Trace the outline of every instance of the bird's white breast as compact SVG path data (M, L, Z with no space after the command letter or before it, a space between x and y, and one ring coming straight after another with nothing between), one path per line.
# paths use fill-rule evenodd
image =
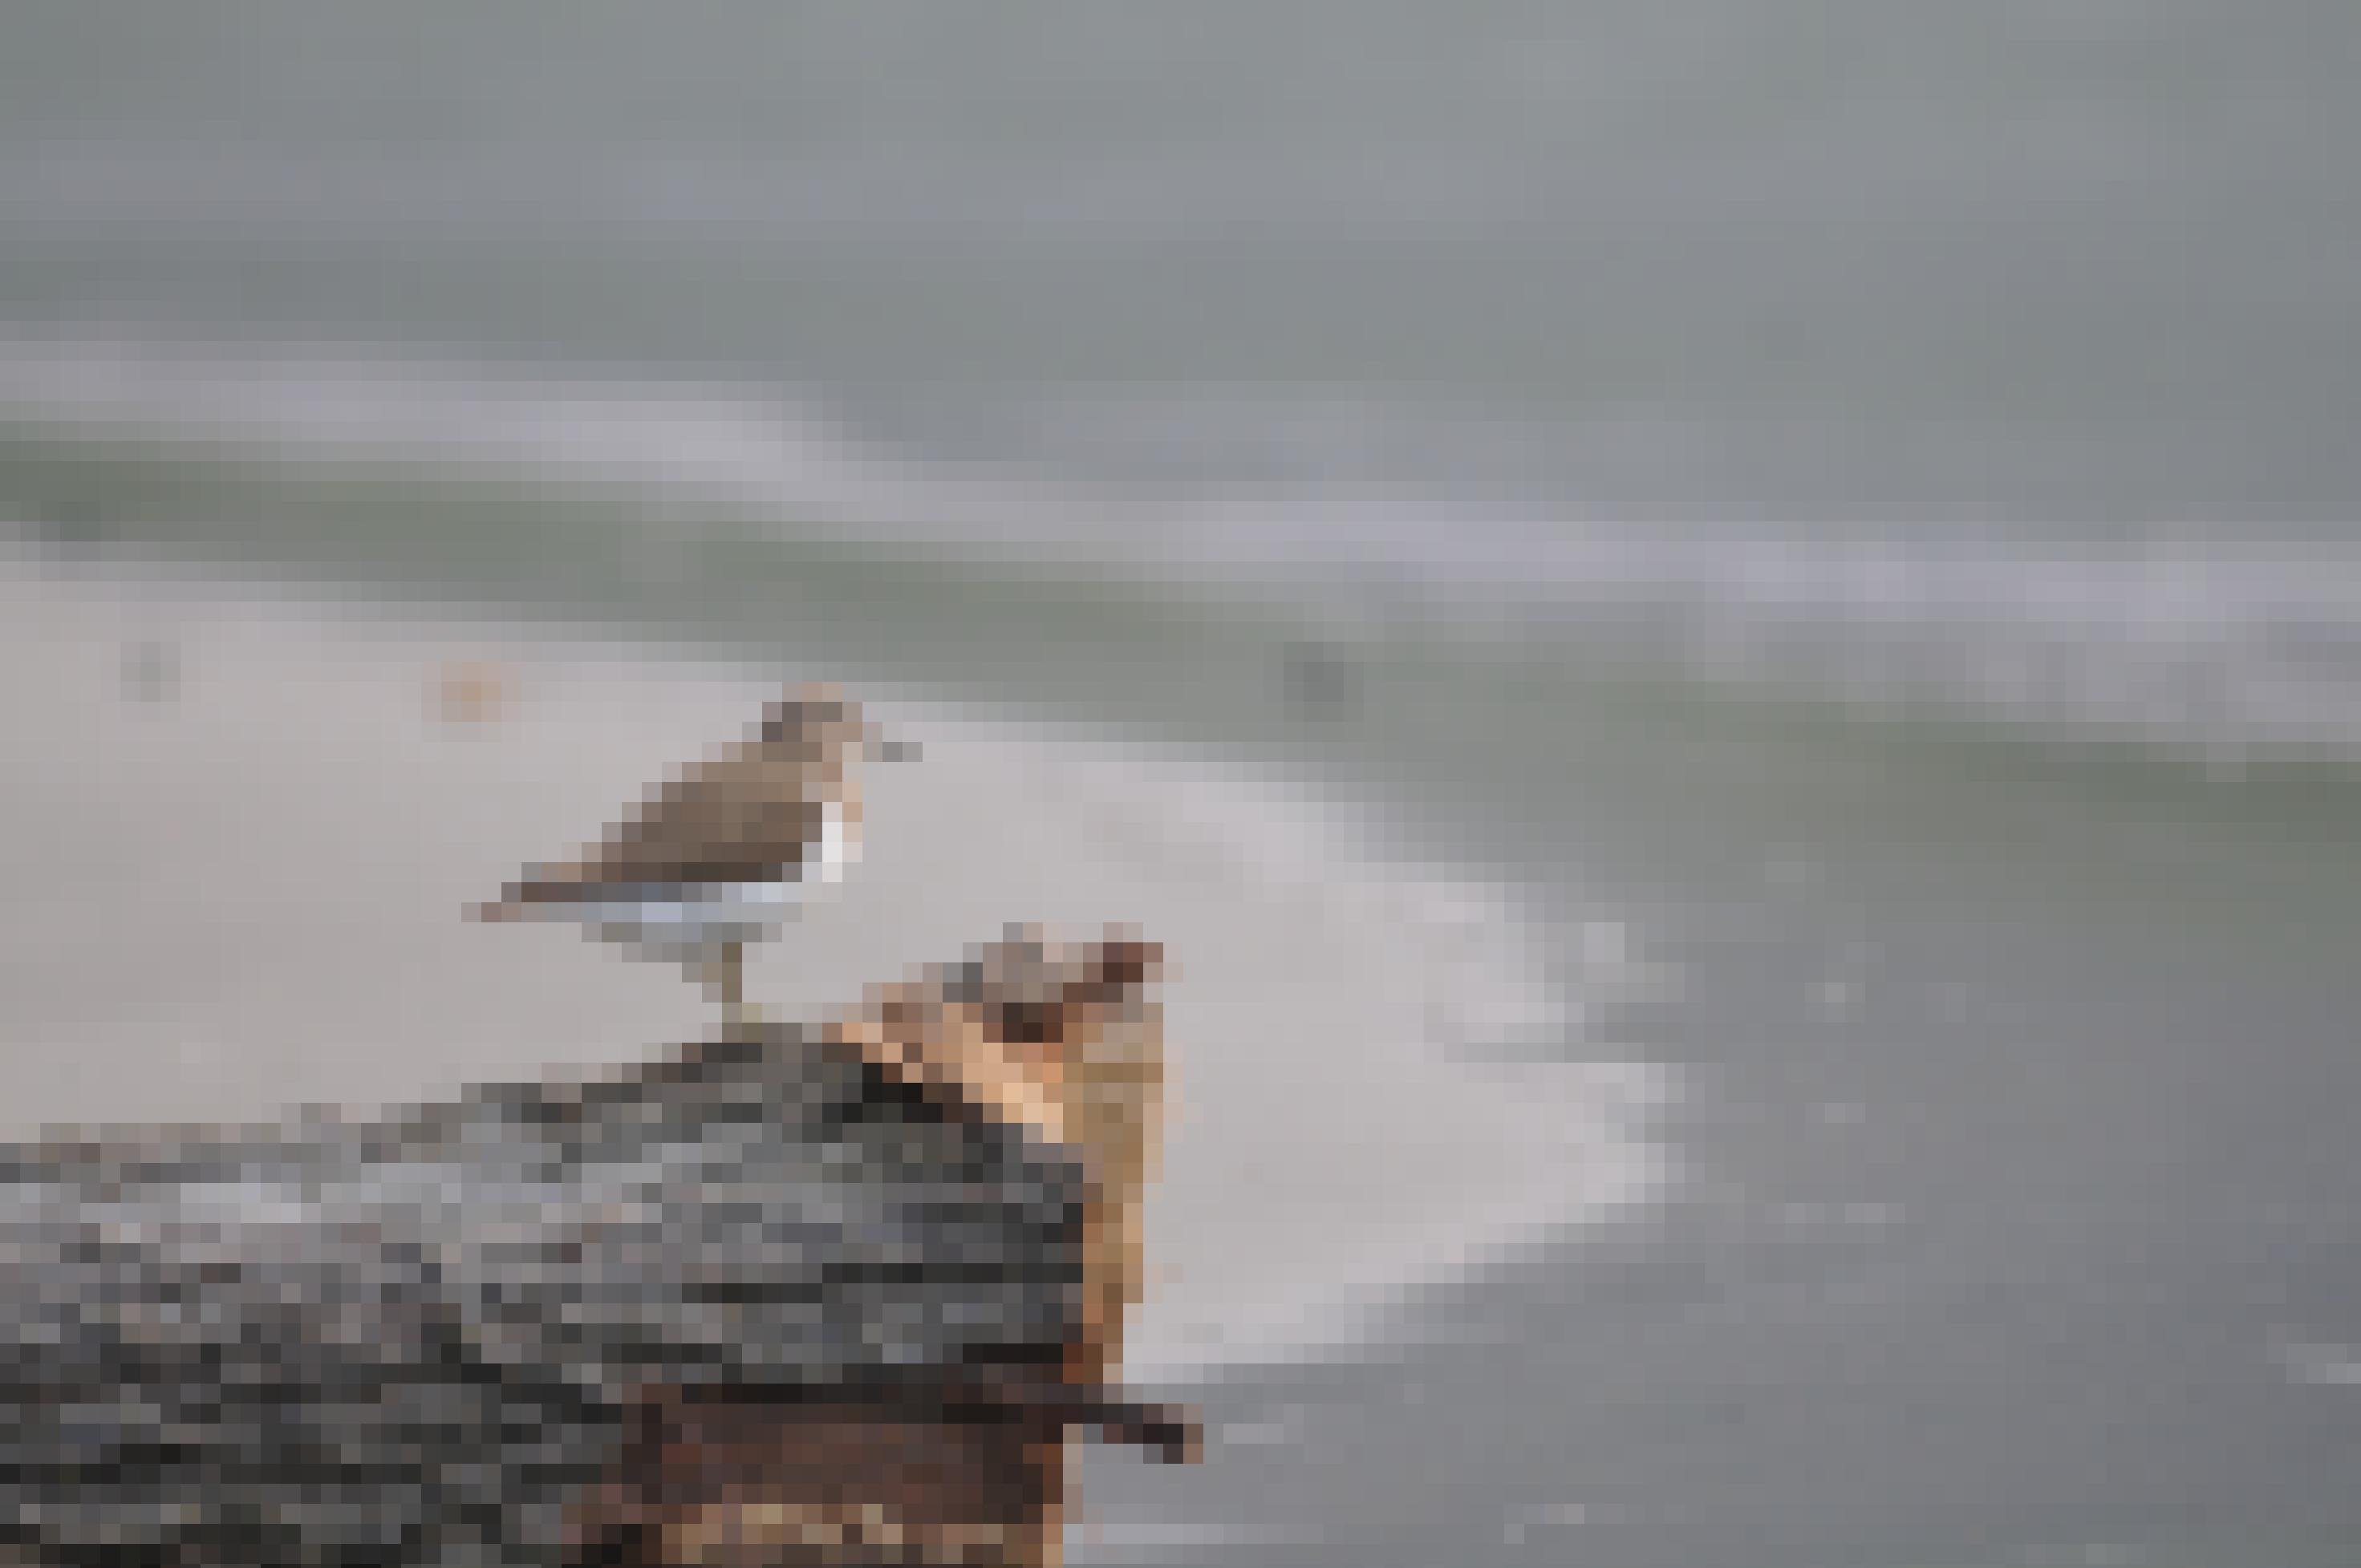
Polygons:
M841 803L830 801L822 806L820 829L799 862L776 879L713 883L602 899L566 911L609 938L641 946L657 954L697 954L718 943L760 941L774 932L818 889L839 883L859 853L859 844Z
M831 800L822 805L820 834L807 851L802 867L801 883L810 887L839 883L858 853L858 844L850 829L843 804Z

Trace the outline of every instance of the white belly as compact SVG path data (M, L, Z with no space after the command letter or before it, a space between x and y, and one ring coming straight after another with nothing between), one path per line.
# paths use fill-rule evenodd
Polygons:
M694 962L722 944L758 942L774 934L818 890L840 883L859 850L840 806L824 808L821 834L793 875L774 880L704 884L688 888L653 885L641 894L623 894L564 906L564 912L606 940L641 947L655 956Z
M642 897L618 896L576 905L569 913L605 939L660 948L699 947L725 942L759 940L775 931L791 915L802 896L793 883L749 882L703 886L686 894L663 893Z

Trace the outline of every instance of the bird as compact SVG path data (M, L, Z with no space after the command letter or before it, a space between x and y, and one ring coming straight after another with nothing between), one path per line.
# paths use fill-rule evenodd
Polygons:
M722 1005L726 1030L752 1022L743 993L743 948L772 937L818 891L839 883L862 851L859 764L917 756L917 744L887 736L832 685L793 686L765 707L759 726L745 739L677 773L620 817L600 841L562 862L531 865L493 901L471 906L472 917L491 922L569 919L601 938L631 946L649 957L676 962Z

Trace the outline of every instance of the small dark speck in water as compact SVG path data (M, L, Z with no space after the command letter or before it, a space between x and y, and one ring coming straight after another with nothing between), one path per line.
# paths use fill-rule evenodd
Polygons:
M1291 717L1325 723L1353 717L1360 709L1361 693L1359 674L1346 657L1331 649L1306 641L1290 641L1284 651L1281 675L1282 694Z

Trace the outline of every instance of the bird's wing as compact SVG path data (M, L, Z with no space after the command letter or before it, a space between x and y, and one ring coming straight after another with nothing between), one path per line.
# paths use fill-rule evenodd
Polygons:
M729 881L765 876L799 863L823 826L822 804L809 794L801 770L756 756L734 753L668 780L626 814L600 842L569 863L536 868L508 891L511 900L532 902L580 897L604 888L663 882Z

